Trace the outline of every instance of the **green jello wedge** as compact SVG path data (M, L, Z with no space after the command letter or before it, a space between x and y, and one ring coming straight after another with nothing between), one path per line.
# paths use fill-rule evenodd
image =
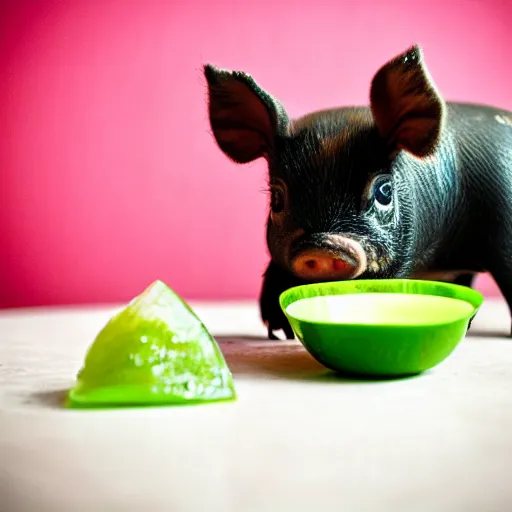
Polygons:
M87 352L84 364L78 374L76 385L68 392L68 407L95 407L179 404L200 403L235 399L236 395L231 372L217 343L197 316L187 304L163 282L155 281L143 293L136 297L122 310L110 319L97 336Z

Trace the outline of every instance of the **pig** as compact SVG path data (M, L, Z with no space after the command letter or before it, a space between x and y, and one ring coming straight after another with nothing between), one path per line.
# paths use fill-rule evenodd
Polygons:
M282 331L289 340L295 336L279 304L279 295L291 287L307 283L354 279L411 278L450 282L471 287L477 274L488 272L497 284L511 312L512 302L512 112L488 105L444 100L427 67L422 48L416 43L382 65L370 81L368 105L345 106L316 111L291 119L280 101L260 86L249 74L205 64L203 69L206 80L209 125L216 145L235 164L244 164L264 157L268 167L268 217L266 223L266 241L270 258L262 280L259 308L270 339L277 339L276 332Z

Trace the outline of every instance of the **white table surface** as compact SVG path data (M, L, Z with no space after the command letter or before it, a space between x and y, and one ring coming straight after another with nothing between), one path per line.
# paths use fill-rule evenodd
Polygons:
M164 511L168 512L339 511L410 511L490 512L512 511L512 339L508 338L510 321L505 303L487 300L466 339L446 361L427 374L406 381L362 382L334 378L295 342L269 342L254 303L191 304L219 342L234 375L238 396L237 402L196 406L94 411L67 410L61 406L65 391L72 385L89 344L116 308L52 308L0 312L0 512L71 512Z

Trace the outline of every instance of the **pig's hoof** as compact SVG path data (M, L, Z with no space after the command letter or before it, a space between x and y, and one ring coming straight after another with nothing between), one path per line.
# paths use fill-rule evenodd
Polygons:
M280 338L273 333L276 331L282 330L288 340L294 339L295 337L293 330L287 320L285 320L283 325L279 325L266 321L265 324L267 327L268 339L273 340L280 340Z
M287 322L286 326L283 329L287 339L290 340L295 338L295 334L294 334L293 330L288 322Z
M269 325L268 330L268 339L273 340L278 340L279 338L274 334L273 330Z

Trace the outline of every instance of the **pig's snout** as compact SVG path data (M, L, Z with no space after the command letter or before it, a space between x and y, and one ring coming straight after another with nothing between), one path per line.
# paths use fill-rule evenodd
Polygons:
M354 240L340 235L327 235L323 243L318 243L307 245L297 252L295 256L292 260L292 270L297 276L306 280L319 281L328 281L354 279L363 273L366 268L366 255L361 245Z

